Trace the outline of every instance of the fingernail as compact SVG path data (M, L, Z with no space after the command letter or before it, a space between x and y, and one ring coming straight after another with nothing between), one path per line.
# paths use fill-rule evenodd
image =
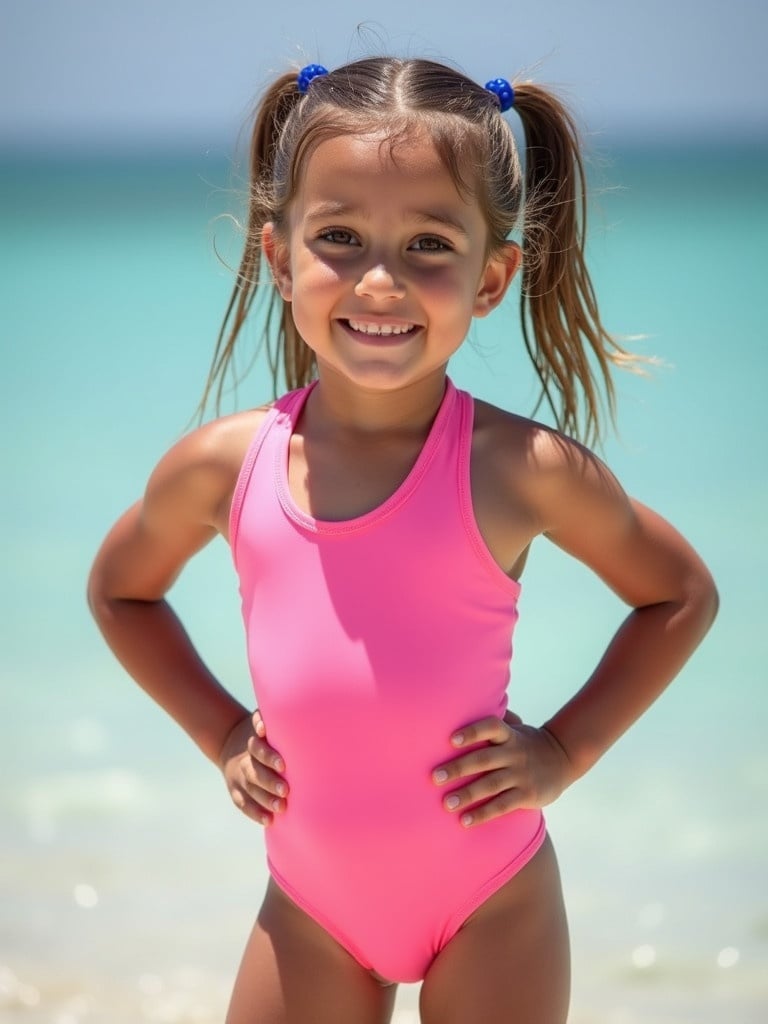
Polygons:
M274 798L271 802L271 807L275 812L279 812L282 806L279 798Z
M453 735L452 740L453 745L462 745L464 741L464 733L460 732Z
M281 782L277 784L276 789L277 793L280 797L285 796L286 791L286 787L284 783Z
M435 772L433 778L436 783L441 784L448 780L448 775L447 771L441 769L436 771Z
M278 771L282 773L285 769L284 763L281 757L275 757L273 764L274 768Z
M446 799L445 803L446 809L452 810L459 806L460 800L457 796L453 795Z
M461 818L461 823L465 828L471 825L473 821L473 816L470 814L464 814Z

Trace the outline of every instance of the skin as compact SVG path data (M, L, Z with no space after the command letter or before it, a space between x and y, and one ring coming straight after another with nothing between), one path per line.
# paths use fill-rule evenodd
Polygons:
M319 378L291 441L288 474L293 501L319 518L348 519L376 507L397 488L414 463L442 398L447 362L465 338L470 322L496 309L520 263L515 245L489 256L484 218L476 201L460 196L428 140L414 136L394 152L370 136L326 140L311 154L285 224L265 226L262 242L279 291L291 304L298 328L316 353ZM538 728L513 715L463 723L452 738L457 757L434 768L433 782L457 828L475 828L518 807L545 807L591 767L667 686L705 634L716 612L717 595L709 573L686 541L664 519L626 495L611 473L592 453L549 428L477 401L471 455L472 498L478 527L494 559L509 576L519 579L532 539L542 535L596 572L631 609L592 675L565 706ZM228 517L237 474L266 410L258 409L217 420L186 436L159 462L142 497L115 525L99 550L89 581L89 603L107 641L130 673L220 768L233 802L245 815L266 826L290 804L290 768L268 741L268 724L235 700L204 666L164 596L188 560L217 534L228 540ZM523 869L479 908L435 959L422 985L421 1010L424 1024L468 1024L472 1021L562 1024L567 1014L569 969L567 931L554 853L548 841ZM362 967L271 882L235 983L227 1024L384 1023L392 1013L394 990ZM371 337L358 329L361 324L409 328L405 334Z

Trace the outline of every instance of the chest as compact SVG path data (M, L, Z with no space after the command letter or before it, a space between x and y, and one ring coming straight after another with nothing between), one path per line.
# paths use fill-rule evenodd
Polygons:
M293 435L289 445L287 477L291 499L300 510L320 520L331 522L351 520L379 508L402 486L414 469L424 443L419 439L384 439L373 437L365 443L330 444L306 440L303 436ZM481 443L473 444L470 450L469 485L473 512L481 536L497 564L515 579L522 570L528 547L535 533L535 522L521 492L517 493L501 480L495 467L497 460L488 457Z

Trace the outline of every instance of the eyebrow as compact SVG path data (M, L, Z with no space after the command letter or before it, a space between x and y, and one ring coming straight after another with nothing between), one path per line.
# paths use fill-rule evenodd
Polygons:
M328 200L317 204L311 208L307 215L307 220L311 221L340 216L355 216L368 221L371 215L369 209L348 204L342 201ZM439 224L451 229L467 238L468 232L466 226L449 212L440 208L435 209L406 211L406 217L416 222L424 224Z

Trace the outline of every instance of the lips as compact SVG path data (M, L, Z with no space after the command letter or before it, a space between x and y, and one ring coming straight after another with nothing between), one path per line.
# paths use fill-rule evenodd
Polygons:
M345 322L351 331L369 337L388 337L407 335L413 332L416 326L412 323L404 322L381 322L353 319L349 319Z

